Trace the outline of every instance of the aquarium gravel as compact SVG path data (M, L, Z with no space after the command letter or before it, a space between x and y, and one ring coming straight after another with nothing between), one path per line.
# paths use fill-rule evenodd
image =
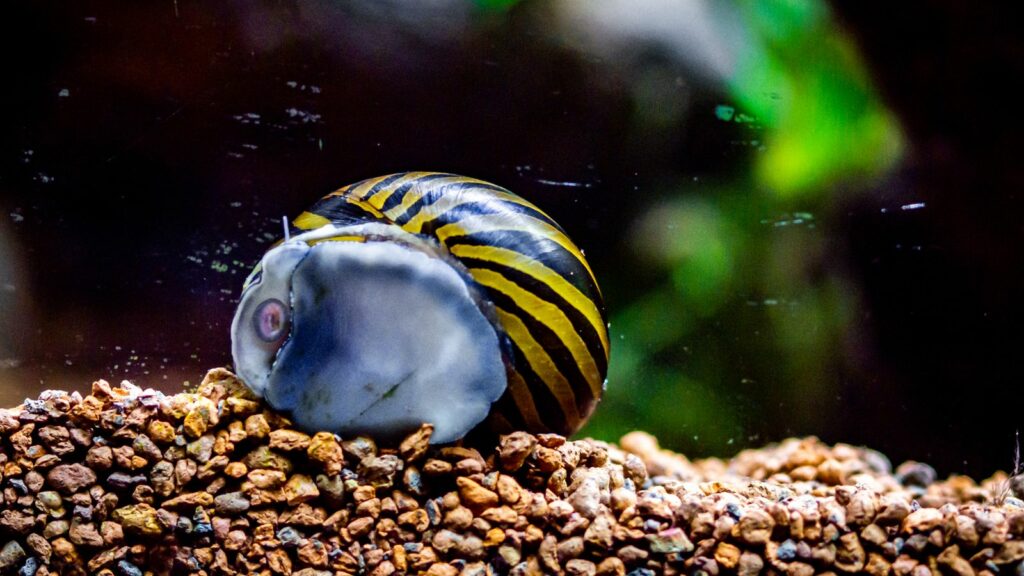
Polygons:
M52 390L0 414L0 464L4 502L0 508L0 572L23 574L235 574L479 576L488 574L631 575L687 574L796 575L855 573L909 575L1024 574L1024 508L1006 474L979 483L958 475L939 482L930 466L909 461L893 471L881 453L847 445L828 446L813 438L793 439L731 458L693 461L660 448L653 437L639 432L626 435L617 445L591 440L569 441L558 435L515 433L501 437L495 446L429 447L429 425L391 447L364 437L339 438L329 433L305 434L250 395L229 371L213 369L195 392L169 395L123 383L117 388L98 380L87 397Z

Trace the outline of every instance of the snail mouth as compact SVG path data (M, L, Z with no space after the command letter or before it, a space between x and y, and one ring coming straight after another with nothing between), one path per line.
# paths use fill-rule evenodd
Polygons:
M232 355L235 369L240 378L258 395L264 396L268 380L273 370L277 354L288 344L291 334L290 322L279 336L272 340L262 337L259 333L259 327L255 321L259 308L271 301L277 301L284 309L285 319L289 314L291 277L295 268L308 254L309 246L294 244L277 247L269 252L259 266L259 272L250 277L243 292L231 326Z
M292 275L292 334L287 346L281 348L267 387L266 399L278 409L290 411L296 424L307 429L396 436L429 422L436 427L432 440L438 444L458 439L483 420L507 386L497 332L479 307L463 277L442 258L392 242L323 242L314 246Z

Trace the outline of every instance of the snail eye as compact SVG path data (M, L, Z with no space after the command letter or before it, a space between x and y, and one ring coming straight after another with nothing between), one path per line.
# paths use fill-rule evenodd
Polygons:
M286 333L288 326L288 309L280 300L272 298L264 301L258 306L254 316L254 327L259 338L270 343L277 342Z

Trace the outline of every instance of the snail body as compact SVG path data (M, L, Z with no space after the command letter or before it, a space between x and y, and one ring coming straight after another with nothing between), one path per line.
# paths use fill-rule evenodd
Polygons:
M494 184L451 174L421 172L390 175L353 184L327 195L292 221L290 237L268 251L246 282L232 325L232 351L237 373L250 388L305 429L397 435L428 421L435 426L432 443L451 442L480 426L496 431L515 429L571 435L588 419L604 389L609 347L602 300L594 276L580 251L551 218L522 198Z

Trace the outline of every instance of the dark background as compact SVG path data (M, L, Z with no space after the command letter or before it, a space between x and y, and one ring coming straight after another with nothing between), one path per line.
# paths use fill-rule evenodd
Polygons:
M283 215L295 215L324 193L353 181L394 171L438 169L495 181L539 204L584 248L605 292L615 347L637 323L650 327L671 318L701 318L700 328L675 334L640 364L672 367L668 377L614 375L590 433L609 439L632 427L651 429L669 446L693 456L724 454L796 434L877 447L897 461L913 458L930 462L942 472L983 476L1011 466L1015 431L1021 427L1024 220L1020 137L1012 86L1021 79L1021 43L1013 16L975 3L909 3L881 8L856 2L832 4L829 26L859 52L881 105L891 111L905 138L900 161L870 176L838 177L818 183L815 193L769 203L755 196L759 140L771 145L771 127L722 121L715 113L724 102L744 111L729 82L682 61L657 42L637 41L620 59L579 47L555 22L553 2L452 3L449 11L414 13L390 3L267 2L245 3L27 2L8 3L0 28L5 82L0 150L0 272L6 300L0 308L0 397L7 406L50 386L85 390L93 378L125 379L171 391L200 378L205 368L230 363L228 327L242 279L276 235ZM764 232L764 220L808 210L817 217L813 243L792 240L796 273L814 286L835 279L844 303L819 314L837 319L806 358L774 343L789 326L751 302L776 302L770 290L753 281L735 283L713 313L701 314L700 277L684 273L678 299L650 300L667 271L647 263L637 245L657 241L638 226L653 205L680 200L745 215L739 262L761 261L784 277L759 251L781 237ZM678 399L678 421L648 412L636 397L664 384L663 398ZM651 81L650 71L668 71L668 82ZM753 268L736 277L762 275Z

